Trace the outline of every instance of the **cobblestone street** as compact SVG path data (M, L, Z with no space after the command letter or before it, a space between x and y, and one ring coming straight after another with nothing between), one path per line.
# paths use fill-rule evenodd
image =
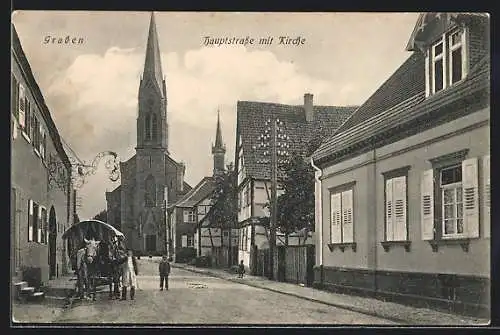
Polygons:
M170 279L170 290L161 292L159 288L156 260L142 259L139 262L140 275L138 279L139 285L135 301L110 301L106 294L100 294L96 302L77 303L56 318L55 323L131 323L148 324L152 323L171 324L313 324L395 324L390 321L305 300L204 275L173 267Z

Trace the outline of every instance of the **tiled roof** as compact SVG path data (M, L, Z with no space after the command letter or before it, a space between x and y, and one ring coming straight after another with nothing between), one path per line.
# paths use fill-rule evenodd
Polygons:
M326 160L330 155L338 154L342 151L351 148L359 143L381 136L386 136L392 130L424 117L438 108L468 94L474 93L489 87L489 80L490 64L489 55L486 55L472 68L465 80L454 85L444 90L438 94L425 98L425 88L417 94L360 122L349 128L336 134L322 145L315 152L312 156L314 160ZM424 73L423 67L419 70ZM374 109L378 108L375 104Z
M204 177L197 185L183 196L175 205L177 207L193 207L199 202L208 197L213 191L215 186L213 177Z
M264 102L244 101L238 101L237 106L237 137L241 135L243 150L243 155L244 165L247 176L259 179L269 179L271 175L269 160L269 155L264 154L265 150L257 147L260 142L259 138L266 130L265 122L269 119L276 118L284 123L284 132L289 138L286 142L289 146L288 150L290 153L295 152L304 152L309 142L314 138L319 136L324 138L327 134L330 134L346 120L358 106L314 106L314 120L310 122L306 121L303 105L288 105Z

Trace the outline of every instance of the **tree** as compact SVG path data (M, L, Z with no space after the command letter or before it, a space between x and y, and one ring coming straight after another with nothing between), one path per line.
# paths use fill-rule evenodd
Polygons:
M212 205L208 214L208 218L212 226L218 227L222 230L229 229L229 237L230 244L232 239L232 230L237 220L237 200L236 173L232 164L229 164L226 170L214 176L215 186L211 197ZM229 264L233 264L231 262L231 248L230 246L229 255Z
M288 238L289 234L301 230L305 230L306 234L314 229L315 200L314 199L314 171L312 167L302 155L296 153L291 156L289 161L279 168L282 170L283 176L281 184L284 192L277 199L277 228L285 234L285 244L288 245Z
M93 217L94 220L99 220L105 222L107 221L107 210L102 210L102 211L98 213L98 214Z

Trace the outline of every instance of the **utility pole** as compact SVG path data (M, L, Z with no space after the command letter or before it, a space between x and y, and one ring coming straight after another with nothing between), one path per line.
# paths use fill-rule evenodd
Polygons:
M277 129L276 120L272 120L271 129L271 200L270 233L269 249L270 253L270 279L274 279L274 255L276 247L276 230L277 208L277 150L276 145Z

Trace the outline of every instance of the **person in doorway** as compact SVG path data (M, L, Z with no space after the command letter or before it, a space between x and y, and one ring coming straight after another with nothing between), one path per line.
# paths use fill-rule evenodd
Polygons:
M122 300L127 300L127 291L130 286L130 299L134 301L135 294L135 290L137 286L137 280L136 276L138 275L138 271L137 262L135 256L133 256L133 252L129 249L127 253L127 260L123 263L122 274Z
M169 287L168 284L168 277L170 273L170 265L169 261L165 255L164 255L161 260L159 264L160 285L160 290L163 291L164 285L165 283L165 288L167 291Z
M243 260L241 260L239 265L238 266L238 278L243 278L243 276L245 272L245 268L243 262Z

